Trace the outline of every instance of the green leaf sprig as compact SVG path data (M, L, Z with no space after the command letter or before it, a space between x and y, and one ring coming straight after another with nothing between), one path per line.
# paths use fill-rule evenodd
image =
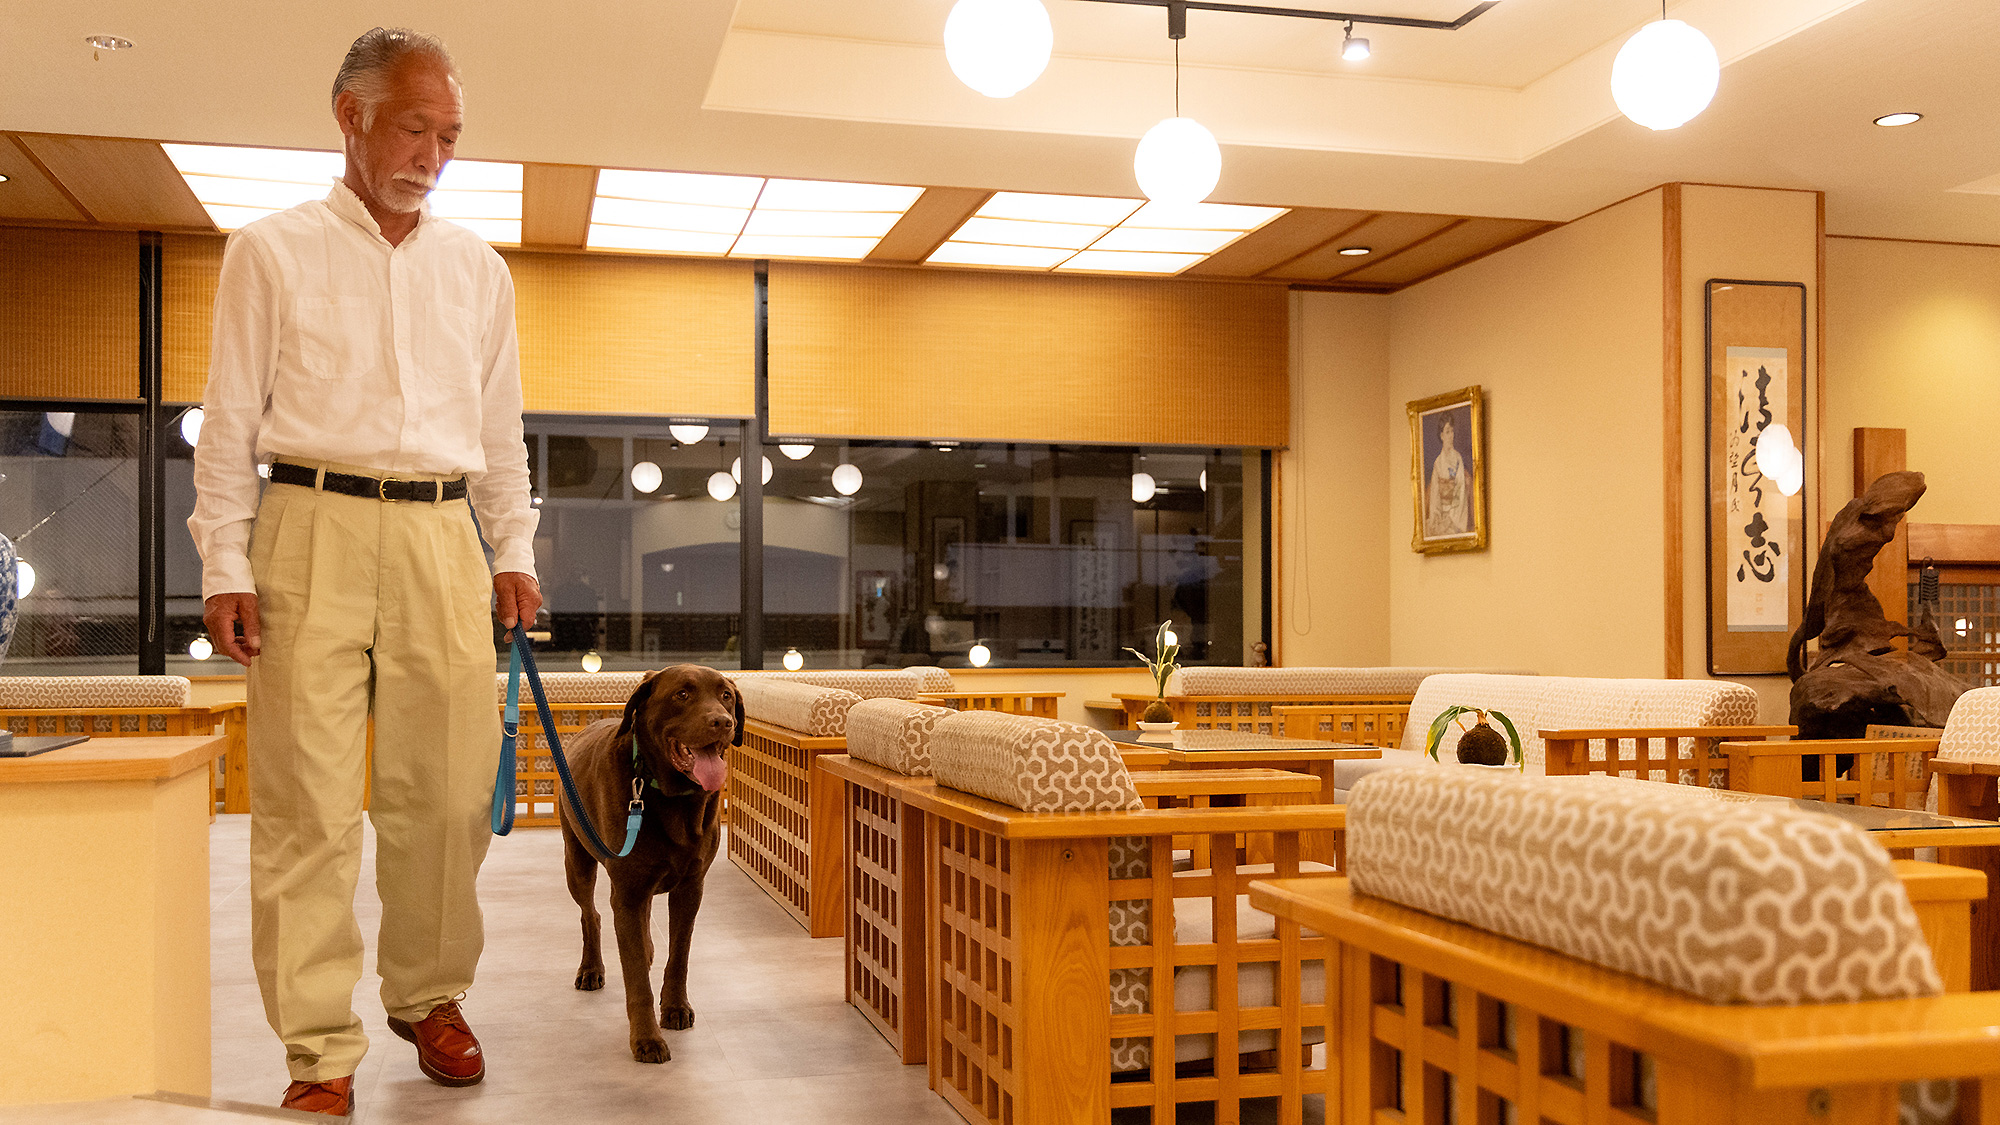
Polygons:
M1179 668L1177 657L1180 647L1178 643L1170 644L1165 640L1171 624L1170 619L1161 623L1156 631L1155 644L1156 657L1150 658L1135 648L1127 646L1124 651L1130 652L1149 668L1156 685L1156 695L1163 699L1169 676Z
M1521 740L1515 726L1509 717L1497 710L1485 710L1464 706L1451 706L1436 717L1429 729L1426 739L1425 754L1434 760L1438 760L1439 745L1447 726L1455 719L1466 714L1474 714L1480 723L1489 715L1499 721L1509 740L1514 763L1521 770L1525 771L1525 758ZM1461 730L1466 729L1461 722Z

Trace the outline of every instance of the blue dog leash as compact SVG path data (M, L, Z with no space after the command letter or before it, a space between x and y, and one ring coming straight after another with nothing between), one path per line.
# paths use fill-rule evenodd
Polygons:
M491 808L491 828L495 835L508 836L513 826L517 779L516 750L519 726L519 688L524 665L545 738L562 785L584 837L600 856L627 857L634 847L643 818L644 806L638 781L629 805L624 846L615 852L603 842L578 795L526 634L526 622L521 622L513 630L500 759Z

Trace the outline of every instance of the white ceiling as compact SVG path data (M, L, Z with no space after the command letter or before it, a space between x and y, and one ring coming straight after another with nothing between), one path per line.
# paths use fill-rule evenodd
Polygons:
M1010 101L988 101L958 85L947 70L938 38L950 0L618 0L557 8L519 0L367 2L336 7L260 1L15 0L0 11L0 129L324 149L338 143L325 103L332 72L348 41L375 22L420 26L450 41L467 79L466 157L1129 196L1135 138L1171 108L1171 51L1162 10L1068 0L1046 0L1057 30L1057 57L1040 83ZM1217 201L1565 220L1669 179L1826 190L1830 233L2000 242L2000 195L1950 190L2000 174L2000 5L1990 0L1674 0L1670 13L1707 31L1726 62L1717 102L1686 128L1656 135L1618 117L1607 90L1610 62L1623 38L1658 11L1649 0L1508 0L1456 33L1369 27L1376 57L1358 66L1334 58L1340 28L1330 23L1194 12L1183 48L1183 106L1221 137L1226 162ZM1456 18L1471 0L1340 0L1378 13ZM83 35L123 34L139 47L93 60ZM1890 131L1870 119L1903 108L1926 113L1923 123Z

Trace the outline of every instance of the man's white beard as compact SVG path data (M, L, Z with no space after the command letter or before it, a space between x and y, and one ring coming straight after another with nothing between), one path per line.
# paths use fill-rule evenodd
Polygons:
M380 203L389 210L398 213L411 213L419 210L430 191L434 189L435 180L427 181L399 173L392 176L386 191L382 192Z

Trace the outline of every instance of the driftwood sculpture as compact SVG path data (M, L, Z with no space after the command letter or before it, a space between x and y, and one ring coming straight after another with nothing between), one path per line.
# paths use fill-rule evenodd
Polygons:
M1938 666L1946 651L1939 627L1927 603L1915 629L1889 619L1866 581L1877 553L1893 538L1898 523L1926 490L1923 475L1910 470L1885 474L1835 516L1817 563L1803 623L1791 638L1786 664L1793 683L1790 718L1802 738L1860 738L1870 723L1942 727L1954 702L1967 687ZM1818 650L1807 661L1806 642L1817 638ZM1907 651L1892 647L1898 637L1910 638Z

